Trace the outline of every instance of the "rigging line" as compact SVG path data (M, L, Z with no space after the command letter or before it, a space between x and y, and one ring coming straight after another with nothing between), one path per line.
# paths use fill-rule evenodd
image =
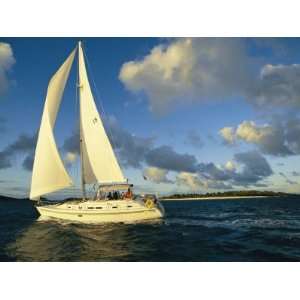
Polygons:
M92 81L96 94L96 101L100 104L100 108L102 113L103 119L109 121L109 120L106 113L105 112L103 104L101 100L99 91L95 82L94 77L91 66L88 59L87 52L87 48L85 44L85 51L83 51L85 58L87 62L88 69L89 69ZM107 125L109 126L105 126L105 123L104 125L108 131L111 137L111 141L113 149L116 150L115 139L114 135L113 134L113 130L111 130L109 124Z
M79 112L79 95L78 91L79 77L79 68L77 64L76 73L76 79L75 88L76 92L75 105L75 112L76 116L75 120L78 120L76 121L75 122L75 136L77 131L78 132L80 124L80 118L77 119ZM79 174L79 169L80 159L81 158L77 159L77 163L75 167L75 175L77 180L78 180ZM78 145L80 148L80 144ZM78 142L80 143L80 141ZM78 49L77 50L78 52ZM78 63L79 65L79 62Z

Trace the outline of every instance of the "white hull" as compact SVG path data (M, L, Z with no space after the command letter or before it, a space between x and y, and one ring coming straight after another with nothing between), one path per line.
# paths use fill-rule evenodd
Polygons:
M61 204L55 204L39 206L36 207L38 211L43 218L51 218L84 223L109 223L128 222L132 222L162 218L164 215L164 209L161 203L159 201L154 207L150 208L146 207L143 201L137 200L112 200L108 201L98 200L97 201L73 202L68 202Z

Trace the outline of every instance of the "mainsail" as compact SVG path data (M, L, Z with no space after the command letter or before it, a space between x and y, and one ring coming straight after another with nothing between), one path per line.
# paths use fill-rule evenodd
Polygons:
M121 170L111 145L104 128L103 124L96 107L90 87L86 69L83 51L80 42L79 44L78 50L79 52L79 85L80 107L80 123L81 143L83 179L84 183L125 183L126 181Z
M49 82L45 104L35 152L35 156L32 175L30 199L34 199L38 198L42 195L71 186L73 183L64 166L55 142L53 131L55 125L57 113L60 105L63 93L75 55L76 48L69 56L63 64L54 75Z

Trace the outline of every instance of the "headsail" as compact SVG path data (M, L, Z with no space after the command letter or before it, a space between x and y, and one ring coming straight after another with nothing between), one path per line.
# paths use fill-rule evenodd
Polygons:
M73 183L64 166L61 158L58 152L53 133L53 129L55 125L57 113L60 105L63 93L70 71L76 51L76 48L69 56L63 64L53 76L49 82L45 104L36 148L32 176L30 196L30 199L35 199L45 194L71 186Z
M92 183L96 182L101 183L119 183L126 182L104 128L103 124L96 107L91 90L86 70L83 51L80 42L79 44L78 50L79 52L79 84L80 106L80 119L81 135L82 151L83 175L84 183Z

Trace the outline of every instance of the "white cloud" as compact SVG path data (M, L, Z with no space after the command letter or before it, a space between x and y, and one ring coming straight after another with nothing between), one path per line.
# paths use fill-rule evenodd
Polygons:
M276 110L280 107L285 109L300 107L300 64L281 65L261 64L262 61L266 62L266 57L254 58L248 50L249 40L236 38L179 38L160 44L152 49L149 54L138 60L134 60L124 63L120 71L119 78L130 91L137 92L144 92L150 101L150 109L155 113L164 113L180 104L210 100L222 100L234 96L240 96L259 109L267 109ZM262 39L251 46L260 48L259 44L271 44L275 42L268 39ZM285 51L290 50L285 45Z
M0 94L4 92L5 92L8 87L9 83L9 81L7 77L7 74L15 63L15 60L12 49L10 45L10 44L0 42Z
M188 187L193 190L197 190L205 185L203 183L199 178L198 175L187 172L180 172L176 177L176 181L177 185L182 186Z
M156 183L171 183L171 182L167 177L167 175L168 171L166 170L154 167L149 167L144 170L143 175L148 179Z
M65 156L65 159L66 163L71 164L75 162L77 158L77 154L72 152L67 152Z
M237 94L248 86L250 72L248 72L249 62L249 58L246 53L245 44L241 39L235 38L182 38L173 40L168 44L162 44L153 48L150 53L141 60L137 61L131 61L124 63L120 71L119 77L128 89L134 92L144 91L149 98L151 110L156 113L162 113L172 108L174 103L178 103L183 104L187 102L208 100L211 97L221 99Z
M228 161L227 161L225 165L225 169L229 171L235 171L236 169L236 163L230 160Z
M273 129L271 126L267 125L258 126L252 121L244 121L237 127L236 134L237 137L246 141L246 142L253 143L260 143L269 136L274 134L273 133Z
M300 121L296 119L290 120L283 124L279 122L275 122L272 124L257 125L254 121L244 121L235 128L231 127L225 127L220 130L219 133L228 144L232 144L239 140L247 143L254 144L260 148L262 152L273 155L282 156L295 154L300 152L300 145L298 137L300 133Z
M234 128L232 127L226 127L222 128L219 132L219 134L223 137L225 142L230 144L234 144L234 143L236 139L235 132L234 133Z
M219 132L226 142L233 144L237 139L240 139L250 143L255 143L259 144L260 143L269 136L274 134L273 133L273 128L269 125L265 125L259 126L254 123L256 122L250 121L244 121L235 129L232 127L226 127L222 128Z
M187 172L180 172L176 177L176 183L179 187L180 186L193 190L191 191L196 191L200 189L204 190L211 189L219 189L223 190L232 188L233 187L229 184L219 180L205 178L201 178L200 179L199 174L195 174Z

